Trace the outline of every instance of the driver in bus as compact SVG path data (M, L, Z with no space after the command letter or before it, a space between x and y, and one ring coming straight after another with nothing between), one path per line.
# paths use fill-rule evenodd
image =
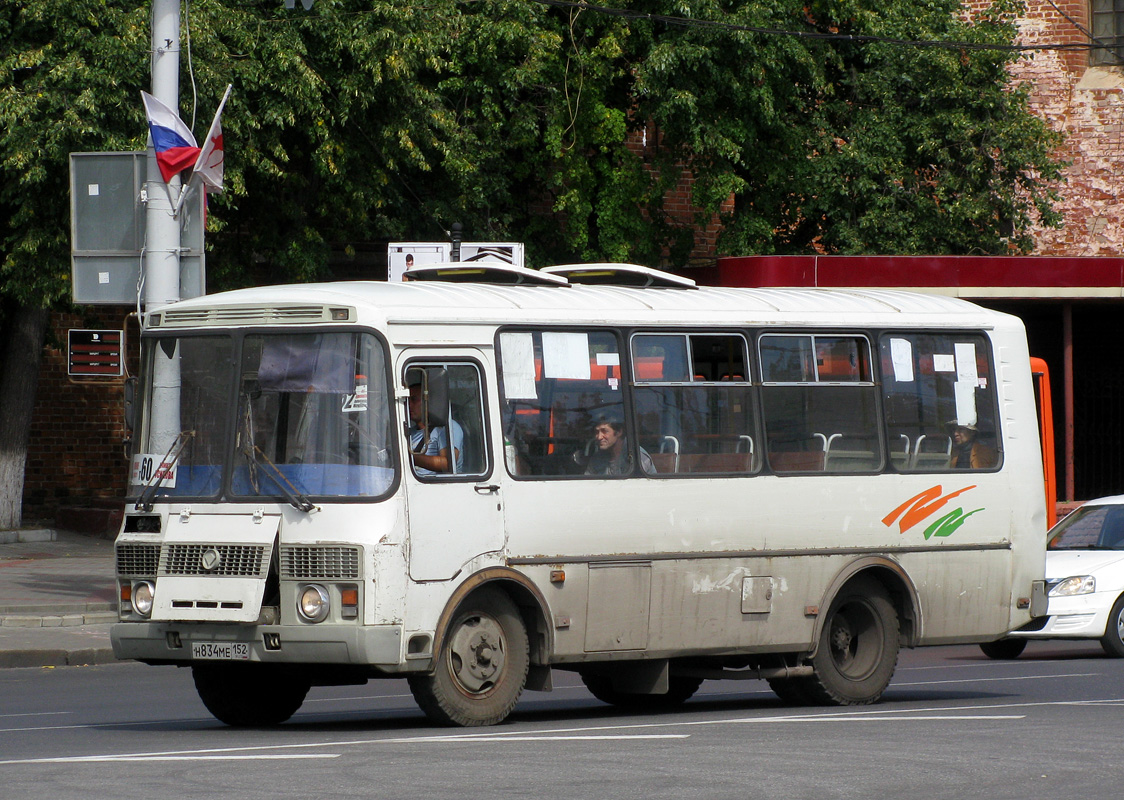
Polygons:
M593 448L585 464L585 475L627 475L632 473L634 468L633 456L625 435L623 421L604 415L598 418L594 428ZM646 474L655 474L656 470L651 457L645 449L638 448L641 467Z
M447 430L452 429L453 450L457 474L463 472L463 446L464 436L460 425L450 417L448 429L444 426L424 426L422 378L420 371L409 371L408 376L410 428L408 432L412 463L416 474L420 476L429 476L441 473L449 473L453 471L453 462L449 457L449 434Z
M974 424L961 424L954 421L952 433L953 447L949 467L956 469L985 469L995 466L997 459L997 452L994 448L979 441L978 436L978 427Z

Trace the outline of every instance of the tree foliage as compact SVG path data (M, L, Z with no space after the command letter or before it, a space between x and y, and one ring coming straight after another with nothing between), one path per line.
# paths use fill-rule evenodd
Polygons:
M969 21L956 0L901 0L874 11L855 0L629 0L616 3L625 14L521 0L318 0L311 11L285 9L281 0L195 0L185 3L180 115L203 130L226 83L235 85L225 116L228 192L212 198L208 237L212 286L323 277L330 250L365 242L441 239L455 220L476 240L524 240L535 262L593 259L682 262L692 246L692 226L665 209L665 193L688 169L703 220L735 199L723 220L725 252L1003 253L1029 250L1032 221L1054 222L1051 190L1058 177L1057 138L1027 110L1025 89L1010 86L1006 69L1016 55L1000 50L916 46L918 40L1008 45L1018 6L1007 0ZM4 297L48 306L68 294L67 153L143 147L146 131L138 92L149 84L149 4L119 0L32 0L0 9L0 216ZM886 41L825 40L747 31L743 27L878 37ZM658 16L716 23L704 26L664 22ZM636 144L647 125L646 147Z

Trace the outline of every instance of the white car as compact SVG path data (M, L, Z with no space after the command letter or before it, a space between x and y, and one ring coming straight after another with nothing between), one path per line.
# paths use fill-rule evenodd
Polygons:
M1097 639L1108 657L1124 658L1124 494L1089 501L1057 523L1048 534L1045 573L1048 599L1047 614L1010 633L1006 638L980 645L983 652L990 657L1003 659L1016 658L1031 639Z

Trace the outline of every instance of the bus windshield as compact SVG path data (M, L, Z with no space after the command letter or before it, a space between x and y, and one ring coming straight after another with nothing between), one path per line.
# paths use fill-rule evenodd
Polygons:
M142 398L143 425L130 476L130 493L144 498L179 497L281 498L306 511L309 496L378 498L388 492L395 480L391 435L391 405L383 349L376 337L363 333L254 333L239 336L190 336L157 338L146 345Z

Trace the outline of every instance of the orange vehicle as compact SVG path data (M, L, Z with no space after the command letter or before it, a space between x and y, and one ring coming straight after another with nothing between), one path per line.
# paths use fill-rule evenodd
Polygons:
M1047 526L1052 528L1056 521L1056 507L1057 495L1053 422L1049 370L1045 360L1031 356L1030 361L1036 401L1043 462L1044 485L1046 501Z

